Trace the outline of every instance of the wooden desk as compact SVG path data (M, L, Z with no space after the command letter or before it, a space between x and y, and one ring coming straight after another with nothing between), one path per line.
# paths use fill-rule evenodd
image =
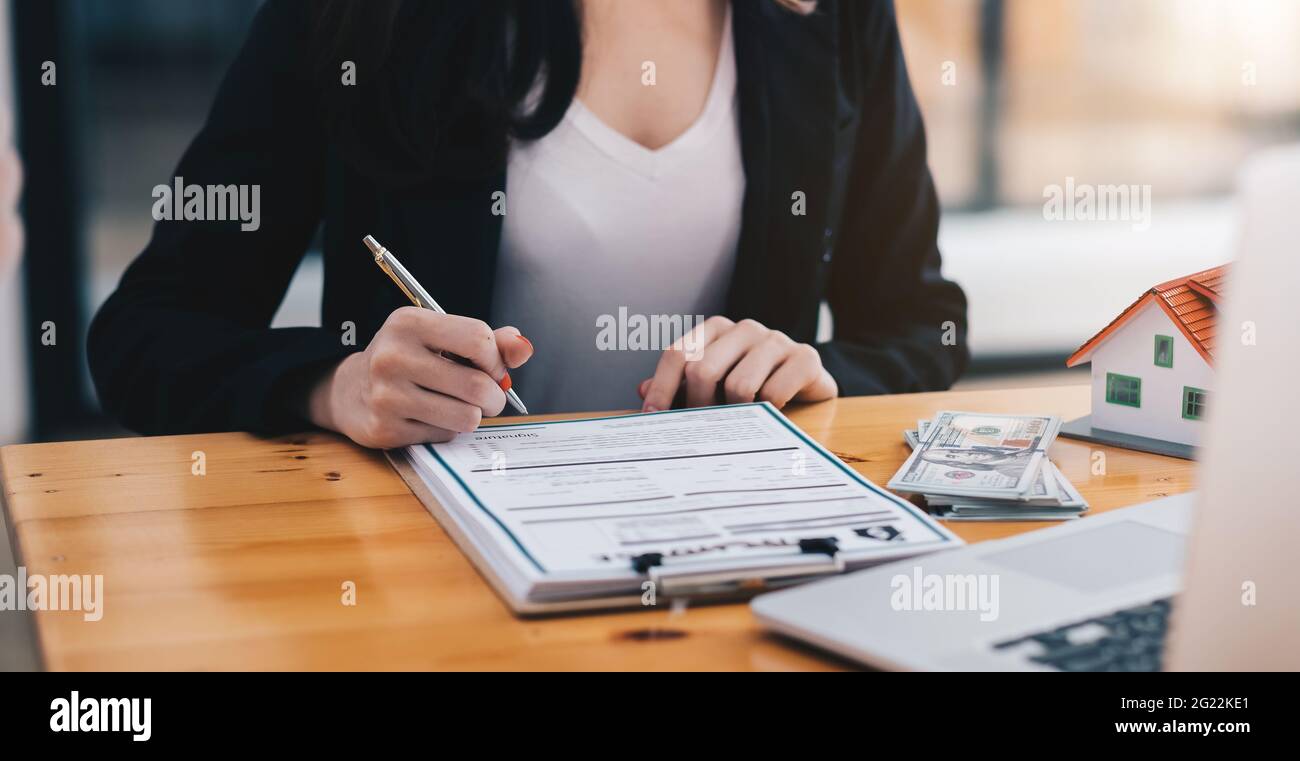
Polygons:
M16 553L32 574L104 574L104 618L88 624L78 612L44 612L34 615L44 664L51 669L766 669L838 669L845 665L760 631L745 604L530 620L515 619L378 453L362 450L331 434L315 433L268 439L238 433L11 446L0 450L0 476ZM794 422L874 482L884 484L907 455L900 431L941 408L1003 412L1049 412L1072 418L1088 411L1087 386L1006 391L956 392L837 400L789 411ZM1098 512L1185 491L1192 487L1192 463L1061 439L1051 455ZM1026 523L949 524L969 542L1016 534L1050 524ZM191 474L193 452L206 453L206 475ZM340 603L346 581L356 584L356 606ZM1093 451L1105 451L1105 475L1093 475Z

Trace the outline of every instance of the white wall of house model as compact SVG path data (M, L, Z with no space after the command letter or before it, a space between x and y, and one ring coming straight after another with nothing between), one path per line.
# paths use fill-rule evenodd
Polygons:
M1214 376L1213 368L1186 337L1171 317L1154 299L1150 299L1094 348L1091 355L1092 409L1091 427L1195 446L1204 426L1204 420L1188 419L1184 414L1184 392L1187 387L1212 391ZM1107 401L1107 377L1110 373L1141 379L1138 407ZM1172 367L1162 367L1155 362L1157 335L1173 338ZM1214 403L1210 394L1208 404Z

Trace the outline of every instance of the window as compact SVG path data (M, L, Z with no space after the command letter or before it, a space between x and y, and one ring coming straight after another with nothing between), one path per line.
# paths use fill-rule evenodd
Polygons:
M1191 387L1183 387L1182 417L1191 420L1201 420L1204 416L1207 402L1208 392L1202 389Z
M1113 404L1135 407L1141 407L1141 379L1134 377L1111 373L1107 373L1106 382L1106 401Z
M1172 355L1174 343L1173 338L1169 336L1157 335L1155 339L1154 364L1159 367L1172 368L1173 364Z
M1067 175L1104 184L1112 176L1137 171L1167 205L1177 199L1217 194L1230 185L1242 147L1300 140L1300 51L1295 32L1300 26L1300 4L1290 0L1150 0L1140 3L1093 0L895 0L904 51L925 119L930 161L945 213L959 207L978 209L1010 203L1043 207L1045 186L1062 183ZM99 0L109 14L128 3ZM1150 150L1151 135L1159 135L1163 150ZM1196 171L1187 171L1189 152L1196 155Z

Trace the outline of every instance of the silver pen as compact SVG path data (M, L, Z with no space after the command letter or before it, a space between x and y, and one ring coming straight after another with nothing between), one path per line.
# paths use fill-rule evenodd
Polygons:
M434 311L440 314L447 314L418 282L403 266L390 251L380 244L373 236L368 235L362 240L374 257L375 262L397 285L416 306ZM528 410L513 389L508 386L503 389L510 405L521 414L528 415Z

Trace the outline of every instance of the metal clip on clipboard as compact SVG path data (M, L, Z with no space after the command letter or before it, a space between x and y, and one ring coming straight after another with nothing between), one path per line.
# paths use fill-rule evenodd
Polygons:
M756 562L738 568L735 561L676 561L666 559L662 553L645 553L632 559L633 569L639 573L646 573L661 594L669 597L731 593L761 589L802 578L842 573L845 569L844 560L838 554L838 543L835 537L803 539L799 540L799 553L767 556L750 559Z

